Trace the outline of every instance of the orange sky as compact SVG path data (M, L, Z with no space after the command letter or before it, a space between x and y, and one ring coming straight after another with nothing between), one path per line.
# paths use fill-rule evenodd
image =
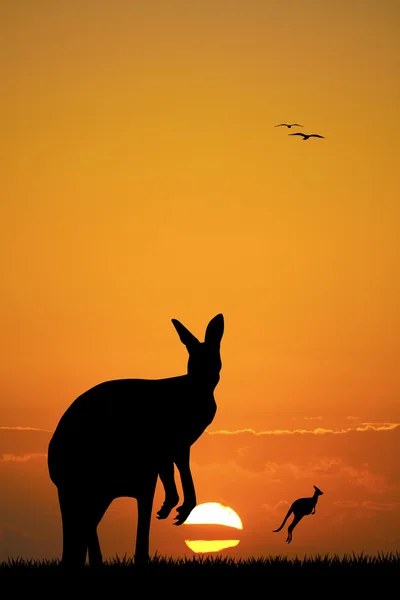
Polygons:
M2 337L0 348L0 561L11 555L46 557L60 554L59 516L55 488L48 479L45 458L49 436L65 409L82 391L103 380L124 377L162 377L184 373L187 355L170 321L176 317L201 339L209 320L221 311L225 318L221 381L216 391L218 411L213 424L193 450L193 468L199 501L219 501L237 510L244 523L243 538L234 552L250 555L289 552L283 533L272 534L292 499L312 494L313 483L324 491L316 515L298 526L290 552L398 549L400 485L397 461L399 446L400 339L399 144L400 8L395 0L280 1L248 0L135 1L7 0L0 7L1 112L4 117L0 147L2 169L0 314ZM133 552L135 501L114 502L102 525L106 553ZM168 522L153 524L151 549L184 555L183 532ZM273 125L290 120L326 137L304 141Z

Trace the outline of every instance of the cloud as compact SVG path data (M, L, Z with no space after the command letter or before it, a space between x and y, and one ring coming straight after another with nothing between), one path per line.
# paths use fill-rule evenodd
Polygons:
M256 436L279 435L296 435L300 434L317 435L327 435L325 434L341 435L353 432L380 431L391 431L400 427L400 423L364 423L357 427L341 429L340 430L317 428L311 430L303 429L295 429L291 430L287 429L276 429L272 430L256 431L253 429L243 429L230 431L226 430L207 431L208 435L228 435L251 434Z
M43 453L36 453L32 454L17 455L7 454L2 454L0 457L0 462L26 462L32 460L38 459L47 458L47 454Z
M336 500L333 504L341 508L350 508L348 509L357 508L362 508L367 510L380 511L394 511L400 506L400 502L385 503L381 502L376 502L367 500L360 502L349 501L343 500Z
M282 512L282 510L287 511L290 505L289 501L283 500L279 501L279 502L272 506L269 504L265 504L265 503L261 505L261 508L264 512L268 514L272 514L274 517L277 512Z
M360 503L355 501L347 500L337 500L333 502L334 505L339 507L342 508L355 508L360 506Z
M358 469L344 464L340 474L348 477L349 485L353 485L375 493L381 494L387 491L390 487L385 476L381 474L372 471L368 468Z
M302 420L309 421L322 421L324 417L320 416L293 416L292 419L294 421Z
M11 426L13 427L7 426L0 426L0 431L30 431L38 432L53 433L53 431L51 430L36 428L25 426Z
M20 461L27 461L36 456L47 455L48 444L52 435L49 430L31 427L21 426L12 427L0 426L0 461L5 462L16 461L18 456Z
M381 494L389 490L389 486L385 476L372 471L366 467L360 469L352 466L347 463L345 458L341 459L337 458L324 458L302 461L299 456L298 462L278 463L267 462L262 475L268 480L280 482L290 479L297 481L310 481L319 481L332 484L333 480L340 481L346 481L347 488L361 488L375 494Z
M397 429L400 425L400 424L396 423L364 423L363 425L356 428L355 427L355 431L359 432L366 431L391 431Z
M362 507L367 509L370 510L374 510L381 511L379 510L387 511L391 511L396 509L400 506L400 502L396 503L379 503L371 501L365 501L362 503Z

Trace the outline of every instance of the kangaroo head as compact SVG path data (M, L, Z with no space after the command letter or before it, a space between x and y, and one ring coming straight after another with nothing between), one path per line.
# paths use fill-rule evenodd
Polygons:
M314 486L315 493L317 496L322 495L323 495L323 492L320 490L314 485L313 488Z
M188 375L199 381L204 386L214 389L219 380L219 375L222 365L220 354L220 344L224 330L224 319L222 314L217 314L209 323L206 330L204 342L200 342L185 326L176 319L171 320L179 336L181 341L186 347L189 354L188 365Z

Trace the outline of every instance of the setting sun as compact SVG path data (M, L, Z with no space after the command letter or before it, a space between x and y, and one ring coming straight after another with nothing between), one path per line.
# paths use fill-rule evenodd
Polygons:
M215 502L207 502L199 505L195 507L185 522L186 525L214 525L230 527L236 529L243 530L242 522L238 514L231 508ZM186 545L195 553L219 552L224 549L235 547L239 544L239 539L229 539L203 540L185 540Z
M186 540L185 543L193 552L197 553L201 553L218 552L225 549L235 547L239 544L239 540Z
M186 525L205 524L209 524L223 525L237 529L244 529L239 515L231 508L214 502L207 502L199 505L195 507L185 522Z

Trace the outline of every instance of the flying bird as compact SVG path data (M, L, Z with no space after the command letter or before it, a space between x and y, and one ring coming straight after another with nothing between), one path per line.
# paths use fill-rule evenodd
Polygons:
M324 136L322 136L318 134L306 134L299 132L295 133L292 133L287 135L296 136L303 136L303 141L305 141L312 137L321 138L325 139Z
M299 127L303 127L303 125L296 123L288 124L284 123L274 126L277 127L285 126L290 129L292 127L298 126Z

